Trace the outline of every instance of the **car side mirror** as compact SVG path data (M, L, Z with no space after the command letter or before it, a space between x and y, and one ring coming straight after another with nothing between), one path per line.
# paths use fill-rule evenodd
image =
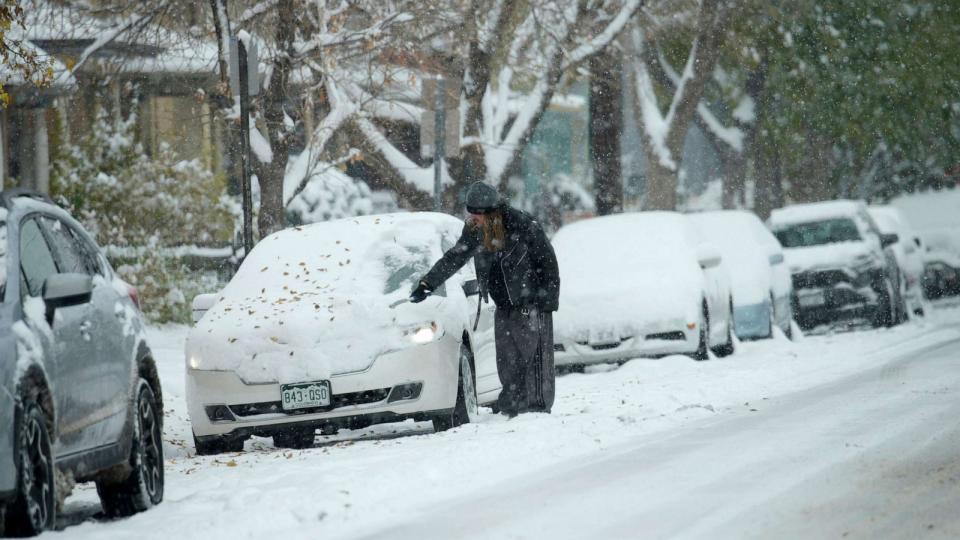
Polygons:
M204 293L195 296L191 304L193 324L199 322L207 311L215 305L218 299L218 293Z
M769 264L772 266L782 264L784 261L784 254L777 252L779 253L774 253L769 256Z
M46 307L45 314L48 323L52 323L54 314L57 309L89 303L91 299L93 288L92 279L90 275L78 273L60 273L50 275L44 282L42 288L42 297Z
M914 242L918 248L922 248L922 242L920 238L919 237L915 237L913 238Z
M898 242L899 238L898 234L881 234L880 239L882 247L887 247L893 244Z
M468 297L478 295L480 291L479 286L479 281L476 279L470 279L463 283L462 287L465 295Z
M699 265L704 269L712 268L717 266L721 263L722 259L720 252L713 246L708 244L703 244L697 247L697 257Z

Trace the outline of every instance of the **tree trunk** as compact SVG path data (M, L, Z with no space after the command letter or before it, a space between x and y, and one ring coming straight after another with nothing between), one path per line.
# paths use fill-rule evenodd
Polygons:
M605 215L623 211L623 188L621 168L621 150L620 137L623 130L622 87L621 81L622 61L619 51L610 48L592 57L590 61L590 90L589 115L590 153L593 166L597 215Z
M783 205L782 167L778 144L774 141L770 141L765 136L765 141L757 146L756 162L757 166L757 174L754 197L754 212L763 220L769 218L772 210Z
M719 0L702 0L696 37L692 46L691 76L682 83L671 105L672 111L666 116L669 122L664 144L676 166L675 171L668 168L656 157L647 160L648 192L644 207L648 210L675 210L677 198L676 193L686 134L703 95L706 84L712 74L719 56L719 51L723 41L726 24L732 11L729 6L719 7ZM647 149L648 159L653 152Z
M258 219L258 226L260 239L286 227L286 216L283 198L283 181L289 154L288 130L284 124L285 113L283 108L287 93L290 74L292 70L293 45L296 20L293 0L280 0L277 5L276 41L278 48L274 61L269 87L263 99L263 114L272 154L271 163L259 163L253 158L260 188L260 203Z

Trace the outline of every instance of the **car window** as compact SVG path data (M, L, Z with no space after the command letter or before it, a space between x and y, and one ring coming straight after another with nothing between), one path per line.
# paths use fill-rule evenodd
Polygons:
M91 248L86 240L82 237L70 226L58 219L44 217L41 218L49 233L59 261L59 269L61 273L83 273L91 275L102 274L95 254L91 253Z
M786 225L775 231L775 235L784 248L807 247L835 243L857 241L862 240L856 223L850 218L836 218L820 221Z
M20 291L22 295L28 293L32 296L39 296L42 292L42 286L47 277L58 272L56 264L38 223L33 219L29 219L23 222L20 232L20 257L21 271L26 290Z

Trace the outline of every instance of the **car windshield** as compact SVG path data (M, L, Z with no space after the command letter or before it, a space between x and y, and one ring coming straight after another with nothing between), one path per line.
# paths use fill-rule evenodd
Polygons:
M432 259L430 250L423 246L410 246L400 250L395 250L385 253L381 261L387 272L384 287L384 294L390 294L399 290L408 290L412 288L414 280L425 274L431 267Z
M858 241L862 239L854 221L848 218L836 218L821 221L817 221L783 226L774 233L784 248L808 247L836 243Z

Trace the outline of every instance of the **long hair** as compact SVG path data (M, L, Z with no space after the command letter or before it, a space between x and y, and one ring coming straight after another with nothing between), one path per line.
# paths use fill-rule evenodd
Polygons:
M494 252L502 250L505 246L505 237L506 237L504 225L503 215L500 210L496 210L486 214L483 222L480 226L482 235L483 244L486 250L490 252Z

